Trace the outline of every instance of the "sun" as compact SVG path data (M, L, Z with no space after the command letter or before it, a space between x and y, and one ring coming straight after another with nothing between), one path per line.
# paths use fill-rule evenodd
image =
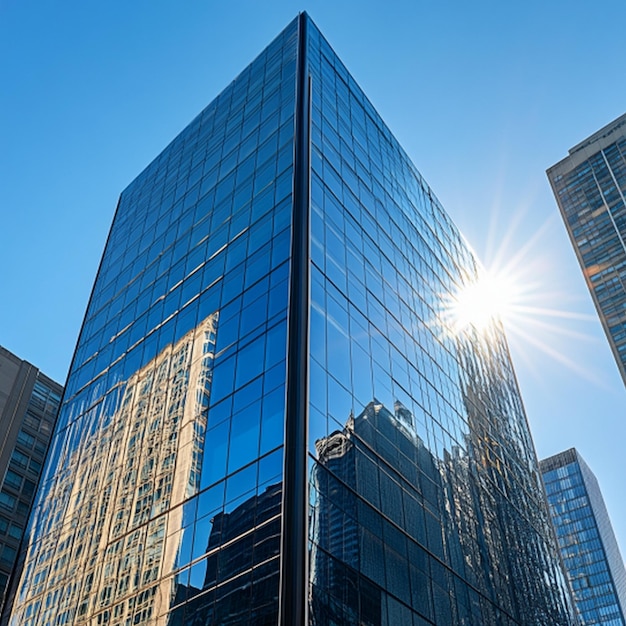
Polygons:
M498 272L483 270L475 279L459 288L449 299L446 309L446 316L455 334L471 327L478 331L483 332L489 328L495 321L506 321L514 311L520 290L516 287L514 279Z
M517 359L523 362L529 372L540 371L536 359L545 357L588 381L601 386L604 382L579 358L574 358L572 346L584 343L595 346L595 337L587 328L597 324L597 315L580 312L578 298L568 286L569 277L554 249L553 240L556 229L562 226L556 213L549 217L537 228L532 231L521 227L527 211L525 205L507 216L509 223L504 229L498 227L499 210L494 210L487 232L487 238L482 255L473 254L475 259L482 257L487 264L477 263L475 274L460 280L456 289L440 294L437 312L431 322L432 329L442 340L467 338L471 341L490 338L493 332L506 332L506 342Z

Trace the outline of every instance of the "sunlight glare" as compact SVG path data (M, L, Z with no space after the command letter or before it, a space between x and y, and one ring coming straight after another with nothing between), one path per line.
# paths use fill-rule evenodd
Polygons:
M512 312L517 301L518 291L512 279L501 274L485 271L475 281L464 286L453 297L449 309L449 319L453 326L455 333L472 326L479 331L485 331L495 320L505 321Z

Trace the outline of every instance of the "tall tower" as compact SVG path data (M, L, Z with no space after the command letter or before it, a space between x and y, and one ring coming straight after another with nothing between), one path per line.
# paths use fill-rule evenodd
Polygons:
M431 191L349 73L306 14L302 14L191 123L121 195L73 361L57 433L40 495L11 624L178 624L403 624L564 625L570 623L566 589L560 574L532 443L500 324L454 332L446 302L479 275L476 261Z
M0 346L0 612L4 605L8 582L17 562L19 548L26 526L60 404L63 388L32 365Z
M626 113L570 150L568 156L548 170L547 174L573 246L622 377L626 384Z
M556 533L566 573L572 589L576 607L582 626L601 626L606 623L615 626L626 626L626 571L597 480L576 449L572 448L541 461L540 466L547 493L551 516Z

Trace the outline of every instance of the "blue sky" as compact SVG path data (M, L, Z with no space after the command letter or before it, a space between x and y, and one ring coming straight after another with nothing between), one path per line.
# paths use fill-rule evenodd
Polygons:
M539 457L576 445L600 481L623 554L626 550L625 462L622 447L626 439L625 392L550 191L544 170L565 156L568 149L621 114L626 109L626 40L623 35L626 5L622 0L607 0L594 4L568 0L506 2L312 1L307 5L281 0L269 2L166 2L159 0L92 2L69 0L61 3L0 0L0 179L2 220L0 224L0 343L63 382L119 193L209 101L213 99L302 8L308 11L363 88L485 264L512 269L523 290L526 311L507 324L512 354Z

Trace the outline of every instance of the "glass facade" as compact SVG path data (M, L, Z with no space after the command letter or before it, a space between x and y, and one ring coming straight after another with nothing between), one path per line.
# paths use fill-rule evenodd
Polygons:
M302 14L203 111L121 195L74 358L49 461L31 525L26 560L10 623L31 626L47 624L393 624L569 625L567 590L560 576L534 451L500 324L455 333L445 303L480 272L471 252L407 156L306 14Z
M72 364L62 408L32 523L32 536L10 623L24 625L54 624L269 623L276 622L280 543L287 316L292 200L294 116L297 25L295 21L171 143L121 195Z
M569 151L570 155L548 170L547 174L566 226L622 377L626 383L626 130L626 113Z
M565 570L571 586L581 626L626 626L626 572L596 478L575 449L570 449L541 461L540 465L549 503L552 520L556 533Z
M309 450L310 460L311 625L349 624L547 624L569 624L563 583L551 551L549 523L542 499L537 462L501 328L497 322L484 331L455 332L447 310L456 293L476 278L479 270L465 242L394 137L320 33L312 27L309 51L311 81L311 254Z

